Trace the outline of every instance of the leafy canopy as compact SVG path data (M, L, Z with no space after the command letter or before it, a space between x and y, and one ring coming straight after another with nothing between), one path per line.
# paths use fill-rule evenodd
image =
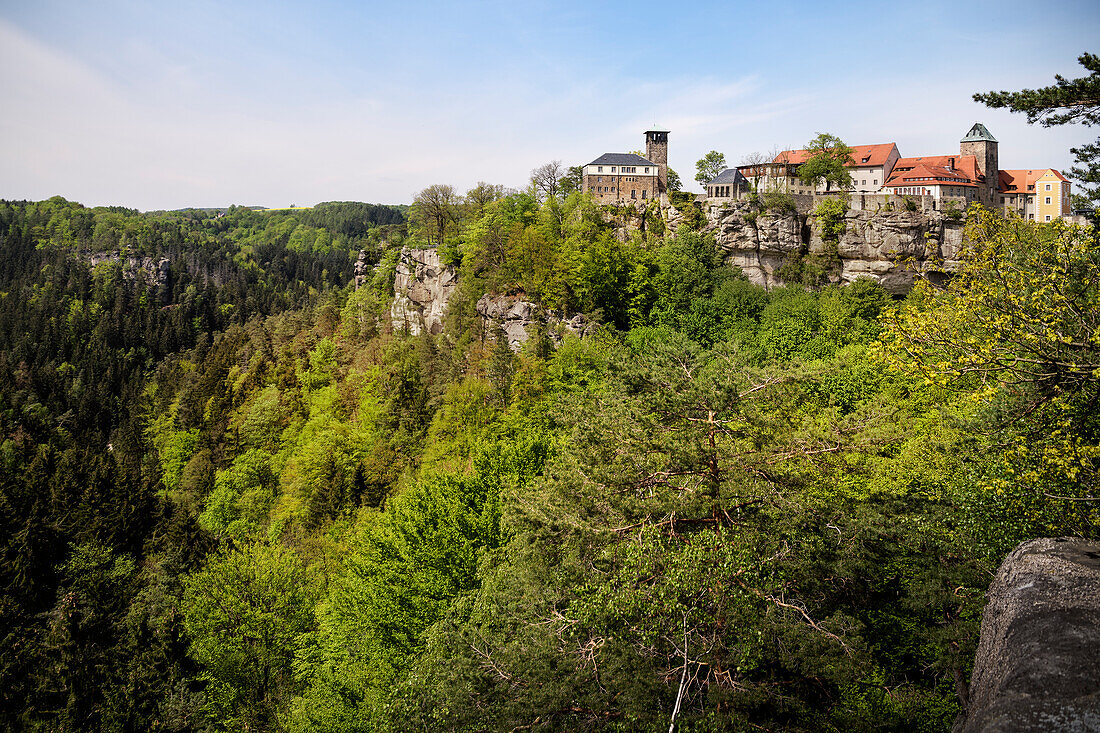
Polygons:
M701 159L696 162L697 173L694 179L705 187L709 181L716 177L720 172L726 168L726 162L724 154L712 150L705 154Z
M993 108L1007 108L1014 112L1024 112L1030 124L1038 122L1045 127L1074 123L1091 126L1100 124L1100 56L1084 52L1077 61L1090 72L1087 76L1068 80L1056 74L1054 85L1037 89L1024 89L1017 92L1002 91L973 94L974 100ZM1100 139L1093 143L1071 148L1077 163L1070 171L1071 175L1082 183L1085 197L1093 202L1100 202Z
M822 180L826 185L826 189L833 188L844 190L851 186L852 180L848 166L852 159L852 149L836 136L828 133L820 133L805 146L810 158L798 167L798 176L806 184L815 185Z

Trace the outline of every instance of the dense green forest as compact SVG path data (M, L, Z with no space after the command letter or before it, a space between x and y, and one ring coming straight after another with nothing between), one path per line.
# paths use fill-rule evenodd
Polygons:
M428 188L410 208L336 202L302 210L157 212L85 207L62 199L0 205L0 728L37 731L368 731L657 730L947 731L964 701L986 588L1000 560L1019 540L1048 535L1100 536L1100 255L1095 230L1019 221L971 209L962 267L945 287L922 282L901 302L867 279L844 287L762 289L725 264L712 236L683 227L673 236L650 211L628 232L585 196L511 192L483 184L461 197L445 186ZM461 275L440 335L395 332L388 317L398 251L432 244ZM521 294L548 310L585 313L601 325L587 337L538 328L517 354L473 306L483 293ZM372 269L362 288L350 284L360 251Z

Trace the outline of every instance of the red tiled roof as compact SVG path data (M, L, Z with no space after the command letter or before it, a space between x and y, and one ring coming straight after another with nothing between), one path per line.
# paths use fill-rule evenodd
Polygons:
M911 170L898 171L895 165L895 171L883 187L948 185L977 187L975 183L965 173L958 169L952 170L944 166L921 163L914 166Z
M884 165L889 157L892 150L896 148L895 142L882 144L851 146L852 152L851 156L852 161L847 164L852 167L875 167ZM810 158L809 152L804 149L784 151L778 154L773 162L778 163L801 164ZM865 163L864 158L868 159Z
M976 156L970 155L941 155L937 156L925 156L901 158L894 164L894 172L906 169L912 169L919 165L947 168L956 170L972 181L977 181L983 178L979 171Z
M1062 181L1069 181L1060 172L1054 169L1019 169L1015 170L1000 170L998 179L999 191L1006 193L1029 193L1028 186L1033 186L1037 180L1049 171L1054 173L1057 178ZM1015 189L1009 188L1016 185ZM1034 192L1033 187L1030 192Z

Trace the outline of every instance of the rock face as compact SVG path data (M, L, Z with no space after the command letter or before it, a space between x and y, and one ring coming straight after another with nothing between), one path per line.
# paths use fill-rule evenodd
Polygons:
M491 296L486 294L477 302L476 309L483 321L486 332L490 329L494 323L499 323L505 331L512 351L518 351L531 335L533 326L541 322L548 326L548 335L556 343L560 343L563 332L570 332L580 336L588 334L594 326L582 313L575 315L568 319L563 319L562 315L553 311L544 311L535 304L515 297L505 296Z
M86 260L92 268L105 264L121 264L123 279L129 281L140 281L149 286L159 286L168 283L171 264L169 259L164 257L156 260L150 257L141 257L125 256L117 252L94 252L81 254L81 259Z
M718 244L726 250L726 263L740 267L752 282L770 288L784 284L779 269L792 259L808 255L815 256L827 265L830 282L849 283L862 276L877 280L891 293L902 295L911 288L918 273L953 272L962 239L962 222L935 211L924 212L856 210L846 212L844 232L834 246L821 240L812 215L758 213L746 202L738 201L709 211L707 229L715 234Z
M995 733L1053 731L1080 733L1100 731L1100 542L1063 538L1045 538L1022 543L1003 562L989 590L970 689L970 702L965 718L955 725L955 733Z
M410 334L419 335L425 331L435 334L442 332L444 315L447 303L457 284L457 274L451 266L442 265L437 249L403 249L398 259L394 287L395 295L391 308L391 321L395 330L407 328Z

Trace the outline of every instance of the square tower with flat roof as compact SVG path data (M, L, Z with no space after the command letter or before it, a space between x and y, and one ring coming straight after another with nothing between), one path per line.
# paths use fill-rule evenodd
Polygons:
M658 185L660 193L666 193L668 188L668 130L657 128L645 131L646 145L646 158L658 165Z

